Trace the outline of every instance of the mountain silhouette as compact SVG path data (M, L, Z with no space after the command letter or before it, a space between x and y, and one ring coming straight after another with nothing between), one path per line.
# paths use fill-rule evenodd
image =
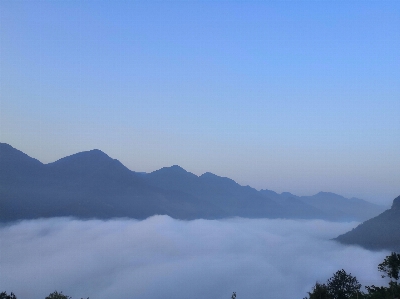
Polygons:
M228 217L240 216L241 217L272 217L274 218L286 216L285 209L272 200L255 189L247 186L245 187L238 184L235 181L228 178L218 176L208 172L200 176L198 176L186 171L177 165L171 167L166 167L148 174L145 178L149 185L172 191L180 191L192 195L197 198L214 205L220 209L224 210Z
M400 196L399 196L393 200L392 207L379 215L361 224L352 230L344 234L337 237L336 240L344 244L358 245L371 250L383 250L383 249L400 252Z
M156 214L164 214L179 219L194 219L198 218L213 219L230 217L269 218L287 218L341 220L365 220L380 213L383 208L360 200L347 199L335 194L318 194L311 197L298 197L289 193L278 194L268 190L259 191L248 186L241 186L233 180L207 172L200 176L191 173L176 165L162 168L150 173L139 173L129 170L119 161L98 150L87 151L68 156L48 164L44 164L7 144L0 142L0 218L1 222L47 217L70 216L80 218L93 218L106 219L116 217L124 217L143 219Z
M173 217L183 219L192 219L202 217L214 218L223 213L211 204L201 202L190 195L177 191L167 191L148 185L143 179L142 175L129 170L117 160L112 159L99 150L78 153L48 164L43 164L6 144L0 144L0 192L1 198L0 221L9 221L44 217L71 216L81 218L98 218L127 217L141 219L157 214L167 214Z
M377 215L377 206L364 200L356 198L351 198L349 199L337 194L329 192L320 192L312 196L296 196L287 192L282 193L282 197L297 199L302 202L319 210L328 215L331 220L350 221L354 220L359 221L363 221L371 218ZM380 207L380 212L384 212L384 207Z

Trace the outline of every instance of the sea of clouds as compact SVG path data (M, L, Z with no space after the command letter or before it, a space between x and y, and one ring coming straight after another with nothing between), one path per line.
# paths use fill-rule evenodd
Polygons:
M0 291L14 292L19 299L43 299L52 292L56 290L77 299L89 297L93 299L114 299L199 298L230 299L232 292L237 292L237 299L277 298L286 299L305 297L317 280L323 283L338 270L343 269L356 276L363 285L386 285L377 270L377 266L389 252L373 252L356 247L341 245L330 239L355 227L358 223L338 223L319 220L307 220L241 219L180 221L166 216L154 216L142 221L126 219L85 221L66 218L57 218L25 221L0 227Z

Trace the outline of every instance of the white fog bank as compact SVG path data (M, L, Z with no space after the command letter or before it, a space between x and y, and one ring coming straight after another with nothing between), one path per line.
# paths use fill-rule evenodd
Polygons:
M317 220L307 221L260 219L243 219L179 221L166 216L155 216L142 221L122 219L106 221L94 220L85 221L62 218L26 221L0 228L0 291L14 292L19 299L43 299L54 290L61 291L75 299L90 297L90 299L143 299L170 298L178 299L197 298L229 299L233 291L237 292L237 299L277 298L288 299L305 297L317 280L323 282L342 268L356 276L362 285L385 284L377 270L377 266L389 252L373 252L356 247L344 246L328 240L355 227L357 223L336 223Z

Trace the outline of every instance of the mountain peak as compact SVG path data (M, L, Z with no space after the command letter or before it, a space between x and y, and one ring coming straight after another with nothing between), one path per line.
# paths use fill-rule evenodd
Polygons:
M220 180L228 180L233 181L233 180L228 178L219 176L210 172L206 172L204 173L199 177L203 179Z
M93 162L98 161L96 162L107 160L113 160L109 156L100 150L96 149L92 149L94 150L85 151L70 155L62 158L50 164L56 163L57 164L67 162L89 161Z
M184 177L190 177L197 178L197 175L187 171L183 168L178 165L174 165L167 167L163 167L150 173L151 176L157 175L156 176L162 175L160 176L168 175L176 178L177 177L183 178Z
M222 177L217 175L210 172L206 172L200 176L201 179L209 182L217 182L221 183L222 182L231 186L240 186L234 180L227 177Z
M210 172L206 172L202 174L201 177L220 177Z
M173 165L169 167L171 170L177 170L182 171L182 170L186 172L186 170L180 166L178 165Z
M400 210L400 196L396 197L393 201L393 203L391 209L396 210Z
M80 169L98 169L107 165L121 163L117 160L113 159L103 152L97 149L85 151L70 155L60 159L54 162L47 164L54 169L61 168L65 170L68 169L71 171L78 171Z
M178 165L171 165L173 166L165 167L155 171L157 172L161 171L164 172L168 172L177 174L180 173L189 173L185 169Z

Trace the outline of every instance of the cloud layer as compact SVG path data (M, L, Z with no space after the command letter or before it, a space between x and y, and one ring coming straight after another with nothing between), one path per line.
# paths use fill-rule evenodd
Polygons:
M237 291L237 298L303 298L317 280L325 282L335 272L342 268L356 276L363 285L384 284L377 270L377 266L389 252L371 252L360 248L340 245L330 239L355 227L358 223L335 223L317 220L305 221L261 219L242 219L179 221L166 216L155 216L142 221L123 219L104 221L97 220L83 221L65 218L26 221L0 228L0 291L14 292L21 299L43 299L55 289L75 298L88 297L92 299L163 298L204 298L229 299L233 291Z

